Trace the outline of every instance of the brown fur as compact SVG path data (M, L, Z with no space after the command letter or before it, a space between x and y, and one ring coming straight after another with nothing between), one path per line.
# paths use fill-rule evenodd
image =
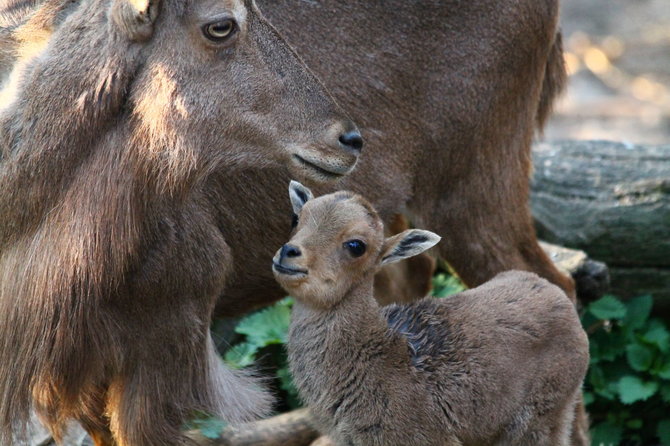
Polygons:
M471 287L492 278L497 272L512 268L534 271L558 285L574 298L574 282L558 271L537 244L527 205L530 145L536 122L544 120L564 78L560 41L556 31L558 5L555 0L494 1L480 0L465 3L435 2L359 3L338 0L310 3L297 0L280 0L261 4L335 95L363 127L367 143L358 167L349 178L331 186L318 188L321 193L343 186L368 196L387 223L398 213L410 214L412 221L446 236L438 251ZM219 301L218 312L222 317L243 313L282 297L267 268L272 248L289 229L290 217L279 186L296 174L264 164L259 157L259 165L244 172L212 171L205 188L221 211L219 226L228 228L227 240L235 256L234 268Z
M197 410L210 412L234 423L264 415L269 410L269 397L246 375L225 369L214 349L209 332L212 309L233 270L231 252L222 231L216 193L209 193L207 180L215 173L234 172L244 166L288 165L294 175L306 176L306 168L293 157L297 153L331 169L352 169L358 153L338 143L338 135L355 128L317 81L249 1L225 0L143 2L123 0L49 1L12 31L19 45L12 53L16 63L5 79L0 115L0 359L0 444L10 444L22 431L32 406L58 439L67 419L79 420L99 445L140 446L184 443L179 427ZM215 45L202 35L201 26L224 15L236 17L240 30L227 44Z
M20 93L0 99L0 361L9 365L0 385L0 424L5 435L24 418L34 388L51 419L78 418L105 437L111 418L101 413L122 413L125 394L109 380L121 372L144 383L146 376L134 376L135 369L165 377L170 385L145 391L172 401L167 405L138 393L161 422L145 419L113 421L119 433L140 446L172 436L191 401L212 398L190 394L201 374L183 381L179 366L195 362L193 347L184 342L196 328L201 363L209 308L218 294L220 315L240 314L283 296L268 268L273 246L281 243L291 224L282 186L291 176L324 181L324 174L295 161L291 154L308 152L313 161L346 174L357 158L332 141L349 127L322 87L270 26L246 2L252 23L243 51L213 51L199 40L197 15L226 8L228 0L165 0L149 9L149 18L158 14L152 36L147 37L146 20L136 30L128 29L121 0L47 1L33 15L22 9L0 33L0 83ZM558 272L537 245L527 206L530 143L534 129L560 85L560 51L556 45L556 0L496 0L405 2L373 2L280 0L261 4L331 90L363 126L367 144L356 171L348 179L319 190L345 186L368 195L386 221L400 213L446 237L438 250L469 285L476 285L509 268L534 270L574 295L572 282Z
M339 445L439 445L482 446L486 445L553 446L573 444L570 433L581 398L580 389L588 364L588 342L576 312L562 290L532 273L517 271L503 273L479 287L442 300L429 298L414 303L380 308L373 297L373 275L382 263L410 256L431 244L415 249L411 243L427 243L430 233L412 230L384 240L381 220L362 197L337 193L305 202L298 226L288 245L301 253L296 255L275 254L275 277L296 300L288 341L290 367L300 394L309 405L320 428ZM353 238L367 243L367 251L357 258L347 251L345 243Z
M498 0L404 2L357 2L338 0L307 2L299 0L260 1L260 5L362 129L366 144L355 172L330 186L310 184L319 194L342 188L358 192L370 199L387 225L397 214L407 214L413 223L445 236L436 250L470 287L481 284L503 270L531 270L559 285L574 300L574 281L558 271L538 245L528 208L528 180L530 173L530 144L537 124L548 111L562 84L562 56L557 41L558 6L556 0ZM292 178L280 169L254 169L243 173L221 175L212 181L211 189L220 191L221 207L230 210L224 224L235 229L230 243L236 260L231 280L217 306L218 315L227 316L243 313L284 296L267 268L273 249L290 229L291 216L280 186Z

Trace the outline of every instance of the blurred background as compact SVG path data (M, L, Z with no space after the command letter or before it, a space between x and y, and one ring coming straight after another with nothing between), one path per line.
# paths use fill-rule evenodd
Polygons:
M609 294L591 302L583 302L582 322L590 341L591 364L584 386L584 398L591 420L592 446L670 445L670 260L670 0L562 0L562 29L566 64L570 75L567 91L560 100L540 142L535 146L531 204L540 237L558 244L584 250L589 256L608 265L611 285ZM574 140L608 140L614 143L578 141Z
M562 0L562 24L564 47L570 78L567 92L559 103L545 133L546 139L606 139L629 143L670 144L670 0Z

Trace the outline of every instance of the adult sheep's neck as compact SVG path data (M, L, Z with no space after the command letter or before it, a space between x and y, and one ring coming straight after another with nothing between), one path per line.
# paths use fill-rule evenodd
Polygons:
M390 373L398 374L409 361L406 342L389 332L388 327L373 296L373 281L369 280L357 286L336 306L327 310L317 310L296 300L289 336L289 359L296 384L306 401L321 418L331 418L337 413L337 408L351 400L364 399L362 393L378 389L380 377L389 376L382 370L388 368Z

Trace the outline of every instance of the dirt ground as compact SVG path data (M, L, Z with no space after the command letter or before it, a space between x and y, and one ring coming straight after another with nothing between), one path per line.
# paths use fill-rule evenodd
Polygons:
M670 144L670 0L562 0L562 25L566 60L571 74L568 90L559 102L545 132L545 139L606 139L629 143Z

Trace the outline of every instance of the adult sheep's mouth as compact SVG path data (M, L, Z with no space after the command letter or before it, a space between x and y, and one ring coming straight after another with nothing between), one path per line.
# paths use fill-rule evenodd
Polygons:
M316 162L308 160L300 156L301 155L293 154L293 159L302 167L310 169L314 171L320 175L329 179L334 179L342 177L350 173L354 166L347 167L343 167L330 165L318 164Z

